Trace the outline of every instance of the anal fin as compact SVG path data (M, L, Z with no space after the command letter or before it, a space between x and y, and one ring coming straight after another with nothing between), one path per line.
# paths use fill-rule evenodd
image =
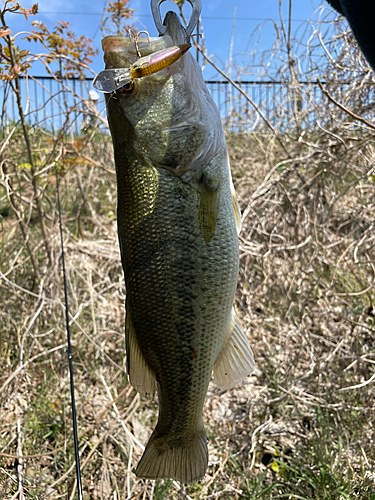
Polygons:
M134 330L129 312L127 312L125 322L126 355L127 357L126 363L130 384L143 396L152 399L156 393L157 385L155 374L148 364L141 351Z
M242 381L251 374L254 368L254 359L252 351L248 341L244 333L234 309L233 308L229 324L227 338L223 347L214 365L213 371L215 383L222 389L225 390L230 388Z

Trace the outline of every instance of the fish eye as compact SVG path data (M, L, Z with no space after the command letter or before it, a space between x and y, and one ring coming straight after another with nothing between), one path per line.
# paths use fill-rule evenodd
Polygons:
M133 83L131 80L130 82L126 84L120 88L119 87L118 91L123 94L127 94L131 92L133 89Z

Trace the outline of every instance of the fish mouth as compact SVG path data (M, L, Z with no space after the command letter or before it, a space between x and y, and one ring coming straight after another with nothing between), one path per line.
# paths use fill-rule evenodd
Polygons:
M130 61L128 48L129 41L117 38L105 41L109 47L109 51L105 54L106 64L106 69L100 72L95 78L93 82L93 87L102 92L109 93L122 89L126 92L133 89L135 79L153 75L167 68L177 61L191 48L191 44L187 43L162 49L142 57L137 39L135 38L137 57L136 61L129 67L126 67L127 61ZM150 45L146 48L150 51Z
M166 27L166 31L165 35L158 37L138 37L136 45L135 38L127 36L111 35L102 39L102 47L104 54L104 60L106 65L106 69L129 68L139 59L137 48L138 46L141 57L147 56L165 49L175 46L186 46L190 39L175 12L169 11L166 15L163 23Z
M127 94L132 93L138 85L137 80L143 77L149 77L156 74L163 79L168 78L171 74L167 69L181 58L191 47L186 30L181 24L177 15L171 11L164 17L165 35L157 38L150 38L146 31L147 38L142 38L130 31L129 37L109 35L102 40L102 46L104 54L105 69L94 78L93 85L95 89L105 93L112 93L118 90L122 93Z

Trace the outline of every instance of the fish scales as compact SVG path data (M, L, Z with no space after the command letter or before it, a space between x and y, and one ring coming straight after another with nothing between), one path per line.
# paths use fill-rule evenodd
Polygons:
M222 347L216 339L227 324L237 280L238 268L238 245L231 200L223 201L219 210L215 234L208 246L205 242L199 226L198 213L199 200L196 188L186 183L170 172L134 164L123 169L123 162L119 159L116 164L126 175L117 174L122 188L118 208L119 233L127 285L127 306L141 349L155 373L160 373L160 383L177 402L181 397L181 387L188 388L182 397L189 397L189 388L200 393L200 406L202 406L213 364ZM151 213L146 213L150 207L149 192L142 187L153 178L158 187ZM186 412L186 398L180 408L174 402L171 411L171 423L176 417L174 410ZM139 221L139 214L143 211L146 215ZM226 219L232 217L232 224L228 224ZM213 332L208 338L205 332ZM201 419L201 407L198 414Z
M238 273L238 243L236 219L237 204L234 200L226 147L218 113L204 86L201 74L190 54L185 54L180 61L154 75L136 81L130 94L119 92L107 98L108 117L114 146L118 194L118 232L126 285L126 343L128 372L131 383L141 394L151 397L157 389L159 408L158 422L136 471L139 478L172 478L189 484L203 478L208 462L206 436L202 420L203 406L212 371L221 386L229 387L251 373L253 362L251 350L232 308ZM172 43L183 43L186 35L175 14L169 13L167 17L167 34ZM106 55L107 66L125 64L117 53L111 58L111 51L103 44ZM186 67L193 69L186 78Z

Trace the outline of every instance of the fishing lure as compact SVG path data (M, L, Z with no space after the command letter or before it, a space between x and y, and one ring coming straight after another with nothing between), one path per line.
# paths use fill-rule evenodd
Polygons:
M186 43L181 45L177 45L161 50L149 55L140 58L129 68L120 68L106 69L100 72L95 78L92 85L98 91L106 93L111 93L123 87L127 90L131 90L134 79L148 76L168 67L182 57L191 47L191 43ZM136 52L140 55L138 47Z

